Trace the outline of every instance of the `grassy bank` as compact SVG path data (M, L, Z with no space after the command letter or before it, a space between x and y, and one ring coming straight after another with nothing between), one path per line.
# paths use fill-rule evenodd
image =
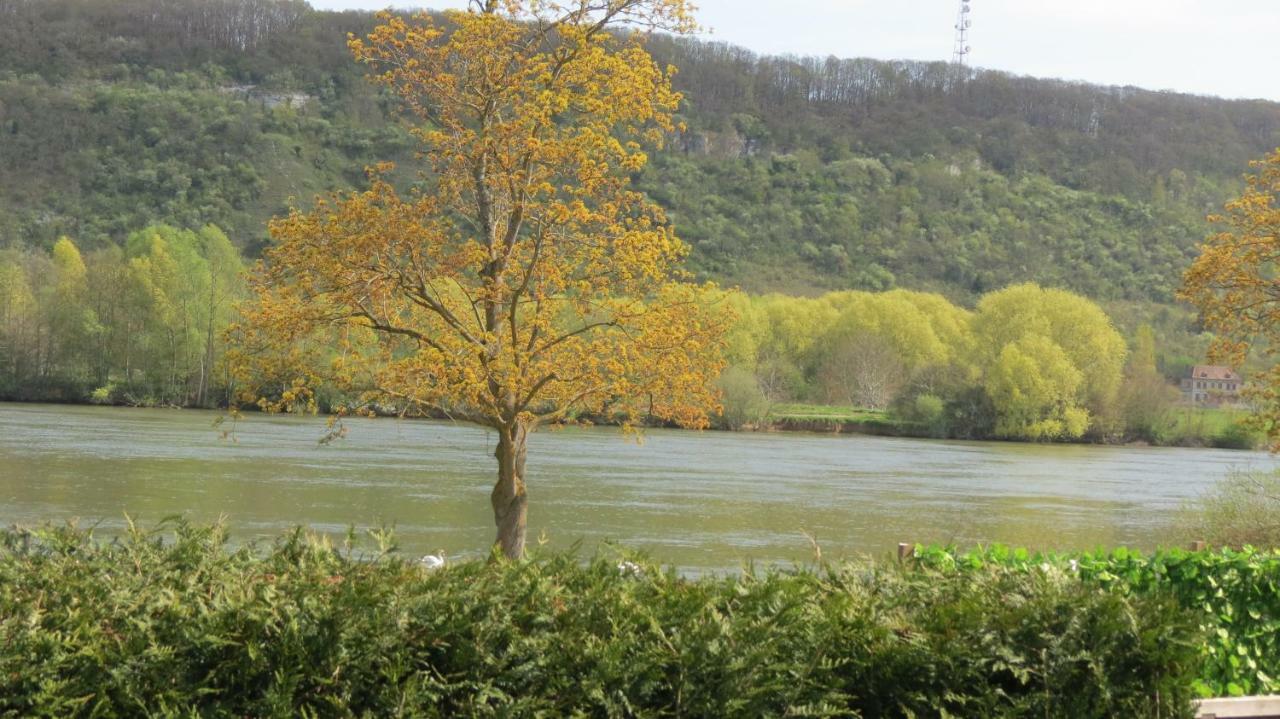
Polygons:
M797 403L779 403L771 406L762 424L764 428L782 431L819 431L913 437L927 437L935 435L925 424L900 417L889 411L843 406ZM1200 407L1178 407L1166 413L1154 429L1152 444L1157 446L1210 447L1229 449L1255 449L1262 446L1263 438L1254 431L1241 426L1240 422L1248 416L1247 411ZM1080 442L1093 443L1124 442L1124 437L1100 437L1088 435Z
M1169 412L1157 429L1155 438L1158 444L1172 446L1207 446L1230 449L1251 449L1261 446L1263 438L1252 430L1242 427L1240 422L1248 416L1246 411L1227 409L1192 407L1180 407Z
M894 416L886 411L851 407L796 403L781 403L771 406L765 421L769 428L778 430L846 432L896 436L926 436L927 432L917 424Z
M228 550L221 528L177 526L166 535L138 532L106 544L69 529L0 533L0 715L401 716L778 716L1190 716L1194 694L1263 689L1277 662L1275 588L1280 557L1253 553L1132 555L1125 553L1040 558L998 549L975 555L923 548L909 561L688 579L634 557L610 556L587 562L563 554L518 564L471 562L432 571L378 552L362 557L290 534L268 550Z

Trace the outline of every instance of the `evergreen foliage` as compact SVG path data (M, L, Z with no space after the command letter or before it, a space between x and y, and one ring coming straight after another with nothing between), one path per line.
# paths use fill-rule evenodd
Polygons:
M1200 677L1195 683L1196 692L1201 697L1273 694L1280 688L1280 607L1276 587L1280 579L1280 549L1260 550L1250 547L1204 551L1169 549L1145 554L1122 548L1073 554L1040 554L999 546L969 551L937 547L915 547L914 557L921 566L933 571L984 572L995 566L1021 572L1056 571L1078 575L1082 583L1124 596L1172 596L1181 607L1193 613L1206 639L1199 646L1201 657ZM1222 505L1209 504L1210 512Z
M570 555L547 556L525 563L471 562L432 571L390 556L361 557L292 534L263 554L226 548L223 529L178 525L171 536L135 530L108 544L68 528L0 534L0 715L317 716L907 716L1191 717L1192 686L1200 666L1193 616L1160 591L1116 591L1057 570L993 565L956 571L860 565L688 579L639 559L601 558L584 565Z

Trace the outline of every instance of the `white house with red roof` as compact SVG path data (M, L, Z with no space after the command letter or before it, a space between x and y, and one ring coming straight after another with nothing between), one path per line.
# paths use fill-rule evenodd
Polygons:
M1232 405L1239 403L1243 380L1231 367L1211 365L1197 365L1192 368L1189 377L1184 377L1181 381L1181 389L1184 401L1194 404L1212 406Z

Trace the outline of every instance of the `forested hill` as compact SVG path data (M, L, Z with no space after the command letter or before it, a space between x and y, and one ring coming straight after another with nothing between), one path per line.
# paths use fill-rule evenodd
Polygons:
M637 179L641 187L670 209L680 234L693 245L693 267L707 276L753 289L934 288L961 299L1014 281L1035 280L1105 298L1167 298L1207 227L1202 218L1237 190L1248 161L1280 145L1280 105L1034 79L936 64L759 56L730 45L656 37L648 42L658 60L678 66L688 125ZM46 246L65 233L87 248L122 242L127 232L158 221L192 228L210 222L226 228L236 242L251 249L263 242L265 219L318 192L359 182L362 166L379 159L409 160L413 144L387 114L389 106L347 57L345 35L371 27L370 14L319 12L290 0L0 0L0 245Z

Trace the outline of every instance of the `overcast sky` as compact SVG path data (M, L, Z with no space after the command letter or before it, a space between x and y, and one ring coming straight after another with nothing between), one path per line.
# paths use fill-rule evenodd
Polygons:
M1280 99L1280 0L971 0L970 64L1023 74L1233 97ZM950 60L958 0L697 0L699 22L710 29L710 38L748 47L759 52L887 59ZM310 0L316 8L451 7L466 7L466 0Z

